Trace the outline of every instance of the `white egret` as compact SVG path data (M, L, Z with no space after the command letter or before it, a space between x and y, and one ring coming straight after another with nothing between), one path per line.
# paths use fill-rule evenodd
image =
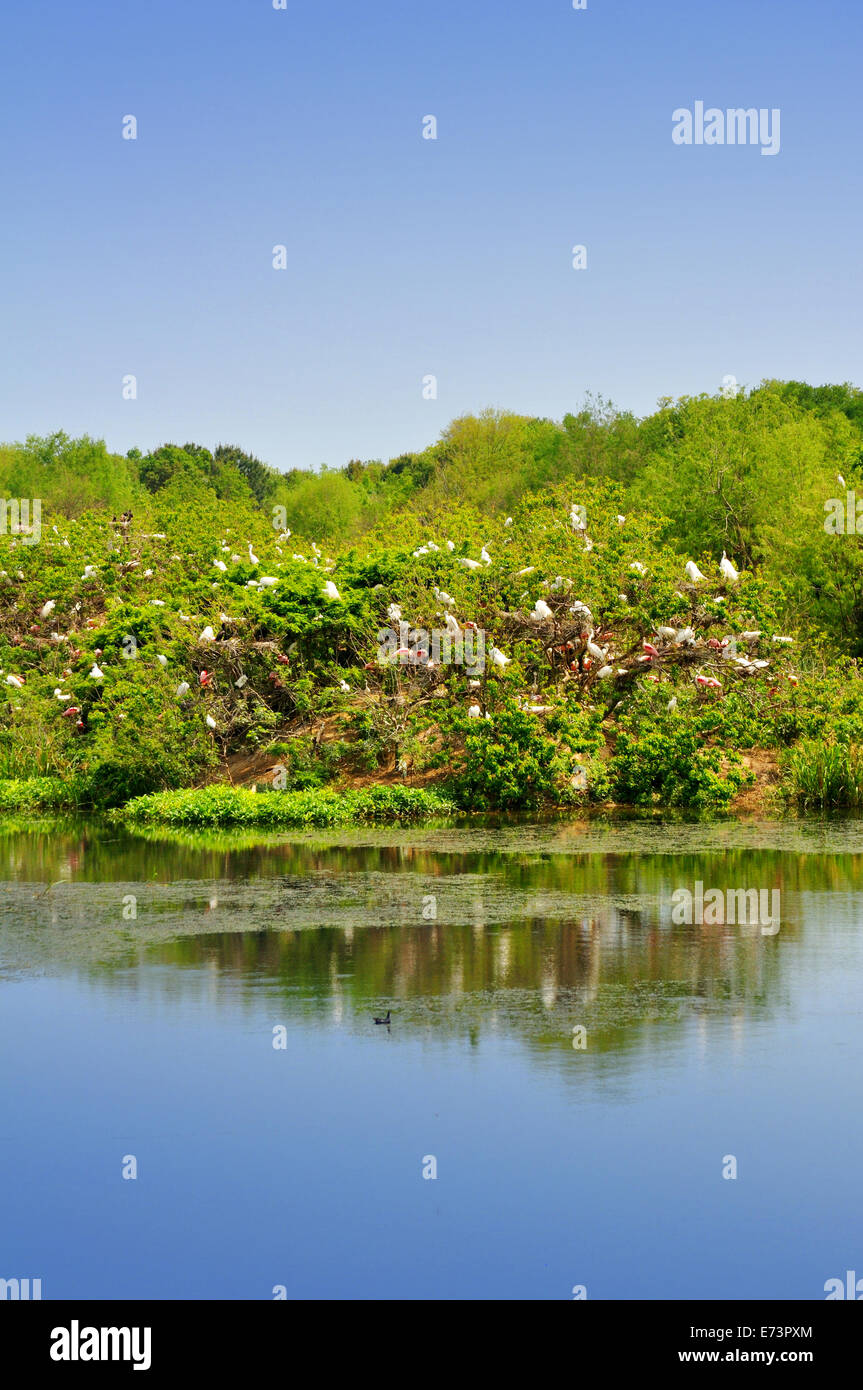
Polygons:
M698 583L703 581L707 578L700 570L696 563L690 560L686 563L685 570L687 576L692 583Z
M335 583L330 580L326 580L323 590L323 596L332 601L339 601L341 597Z
M722 558L720 562L720 569L723 576L729 584L736 584L740 577L738 572L723 550Z

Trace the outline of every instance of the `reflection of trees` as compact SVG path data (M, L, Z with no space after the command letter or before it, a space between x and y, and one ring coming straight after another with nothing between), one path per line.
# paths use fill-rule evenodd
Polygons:
M588 1028L590 1057L637 1048L684 1019L733 1020L739 1036L748 1019L787 1003L787 963L803 933L802 894L860 893L862 867L858 855L733 849L724 853L620 854L503 853L473 849L471 831L464 832L461 851L435 852L418 845L324 846L298 843L199 845L193 836L156 841L87 823L0 837L0 862L8 880L0 886L0 956L88 974L115 989L140 990L145 978L126 967L136 960L176 967L145 980L147 989L178 1000L205 982L209 1002L260 1012L262 995L271 1001L274 1021L326 1021L366 1030L373 1007L393 1005L398 1038L515 1036L549 1052L569 1049L574 1022ZM778 936L763 938L757 928L671 925L671 892L700 880L710 888L780 888L783 922ZM128 892L138 899L138 919L122 921L121 901ZM437 920L423 921L422 905L428 894L436 898ZM809 897L806 920L818 920L817 897Z

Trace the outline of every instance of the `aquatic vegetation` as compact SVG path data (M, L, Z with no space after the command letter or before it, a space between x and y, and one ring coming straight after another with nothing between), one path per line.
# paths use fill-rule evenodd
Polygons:
M328 827L365 822L412 822L451 814L456 810L451 800L435 792L396 786L378 786L340 793L323 790L291 792L255 792L248 789L218 785L203 788L159 793L134 799L117 815L132 822L189 826L255 825L265 827Z

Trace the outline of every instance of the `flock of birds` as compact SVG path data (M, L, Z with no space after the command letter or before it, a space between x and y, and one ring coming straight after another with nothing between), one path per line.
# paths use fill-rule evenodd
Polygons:
M661 625L638 647L616 653L614 634L602 629L585 603L571 600L572 581L558 575L554 581L541 581L549 596L536 598L531 609L504 616L513 635L539 634L553 666L562 664L564 676L586 685L640 675L659 683L664 666L686 663L742 676L755 675L771 666L770 661L757 653L764 634L760 630L744 631L737 637L699 637L692 626ZM456 617L456 599L435 584L432 589L447 633L453 640L478 629L477 623ZM72 636L59 631L56 600L47 597L39 608L39 620L52 626L50 641L69 644L69 653L77 659L82 654L72 643ZM437 664L430 654L415 645L419 630L409 631L409 646L400 646L392 658L434 672ZM217 590L230 565L245 560L225 536L220 543L221 554L211 561L221 578L212 583ZM468 716L472 719L491 718L481 702L484 680L468 678ZM584 508L573 503L569 516L570 527L581 539L587 553L594 547L587 533ZM293 552L291 561L331 570L335 563L312 541L312 557ZM64 718L73 718L82 730L81 710L60 684L54 691ZM494 564L487 544L483 544L477 560L461 554L456 563L471 572ZM718 568L726 587L738 585L741 575L724 550ZM722 691L723 685L717 675L696 669L693 681L698 688ZM266 574L246 580L246 589L268 590L280 584L280 574ZM453 541L446 540L443 547L430 540L412 552L414 558L457 549ZM685 565L685 575L694 590L709 579L691 559ZM343 601L335 581L325 578L319 596L329 604ZM494 644L488 653L493 670L504 671L512 659ZM97 648L87 679L100 686L107 678L98 661L104 654ZM551 712L553 706L532 702L528 694L517 697L522 709L538 714ZM212 624L206 624L199 633L197 643L205 647L219 640ZM292 534L287 528L276 536L277 570L286 559L282 548ZM21 690L26 686L26 675L0 672L6 685ZM401 604L391 601L386 614L392 623L405 626ZM80 581L90 584L99 577L98 565L86 563ZM176 699L183 701L191 694L191 682L182 679L176 687ZM212 687L213 672L205 668L197 675L200 689ZM261 562L250 541L246 545L249 563L257 567ZM642 577L648 572L641 561L632 561L628 569ZM140 567L140 561L126 560L122 571L129 573ZM516 579L536 573L533 565L517 570ZM790 644L790 637L771 635L772 645ZM120 524L126 539L132 514L125 514ZM241 691L249 680L243 672L233 683ZM155 659L163 668L168 665L167 655L157 652ZM207 712L206 725L215 733L218 724ZM72 679L73 666L63 669L62 680ZM339 689L346 694L350 692L348 681L340 680ZM179 621L191 623L191 616L178 611ZM142 578L154 578L153 569L144 569ZM164 608L166 600L150 599L150 603ZM228 626L232 620L222 611L220 621ZM725 603L725 595L716 595L715 604ZM504 528L513 526L513 517L505 518ZM167 540L161 532L148 539ZM279 653L278 660L286 664L290 658ZM616 520L621 527L627 519L620 514ZM671 697L669 708L676 707L676 697ZM277 673L270 679L281 687ZM71 614L81 613L80 601ZM0 569L0 581L10 577ZM41 633L35 623L30 632Z

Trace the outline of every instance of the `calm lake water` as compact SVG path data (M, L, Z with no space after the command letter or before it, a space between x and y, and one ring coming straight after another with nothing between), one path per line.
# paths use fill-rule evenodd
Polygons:
M0 1277L42 1278L43 1298L271 1299L277 1285L291 1298L568 1298L583 1284L589 1298L824 1299L824 1281L863 1268L861 1054L863 1022L863 822L670 824L627 822L364 831L258 843L237 836L132 835L108 825L69 822L0 829ZM673 892L706 889L780 889L780 927L673 922ZM372 1021L391 1008L390 1029Z

